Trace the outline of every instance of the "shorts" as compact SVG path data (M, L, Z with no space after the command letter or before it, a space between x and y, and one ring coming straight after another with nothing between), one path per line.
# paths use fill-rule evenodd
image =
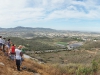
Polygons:
M14 55L16 53L12 53L12 52L10 53Z
M6 46L7 48L11 48L7 45Z

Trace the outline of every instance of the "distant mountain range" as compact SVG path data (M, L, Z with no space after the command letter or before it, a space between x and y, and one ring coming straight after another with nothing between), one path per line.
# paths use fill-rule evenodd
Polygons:
M100 34L100 33L92 32L87 32L75 31L61 30L57 30L49 28L37 28L27 27L17 26L19 27L11 28L0 28L0 35L6 37L35 37L39 36L40 37L44 36L49 37L56 37L61 36L59 37L70 36L74 36L72 35L77 36L78 36L87 35L85 36L91 35L92 36L93 34L93 37L95 33L95 36L99 34Z
M27 27L17 26L19 27L11 28L0 28L0 35L6 37L34 37L41 36L45 36L49 33L59 32L57 30L48 28L37 28Z
M57 31L55 29L47 28L37 28L27 27L17 26L19 27L11 28L0 28L0 31L24 31L28 30L31 31L29 30L34 31Z
M99 33L97 32L92 32L82 31L78 31L66 30L59 30L48 28L44 28L36 27L38 28L26 27L18 26L14 28L0 28L0 31L28 31L26 30L31 31L51 31L49 32L56 31L60 32L58 31L63 32L67 32L65 31L70 32L79 32L80 34L80 32L93 33Z

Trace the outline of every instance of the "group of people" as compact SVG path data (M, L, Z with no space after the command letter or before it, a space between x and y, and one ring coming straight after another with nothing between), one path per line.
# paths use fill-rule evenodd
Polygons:
M13 56L15 58L12 60L16 61L17 70L20 71L21 61L22 63L22 57L23 55L22 50L23 46L21 45L20 44L17 48L16 45L13 44L9 38L6 42L6 38L2 38L2 36L0 36L0 50L4 52L4 54L6 54L8 56Z

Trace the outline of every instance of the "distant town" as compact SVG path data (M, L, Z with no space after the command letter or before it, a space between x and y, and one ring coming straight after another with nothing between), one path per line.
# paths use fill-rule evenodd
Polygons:
M4 37L18 37L30 39L31 38L36 37L40 36L38 37L43 37L43 36L51 38L56 37L79 37L83 39L84 40L89 40L91 39L87 39L85 38L92 37L100 37L100 33L92 32L88 32L74 31L57 30L46 28L36 28L22 27L18 26L20 27L10 28L0 28L0 35L2 35Z

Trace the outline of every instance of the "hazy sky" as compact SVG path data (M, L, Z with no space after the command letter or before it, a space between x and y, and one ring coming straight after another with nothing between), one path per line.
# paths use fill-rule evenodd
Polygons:
M0 0L0 27L5 28L15 27L17 26L34 27L39 27L50 28L64 30L73 30L90 31L99 31L100 33L100 0Z

